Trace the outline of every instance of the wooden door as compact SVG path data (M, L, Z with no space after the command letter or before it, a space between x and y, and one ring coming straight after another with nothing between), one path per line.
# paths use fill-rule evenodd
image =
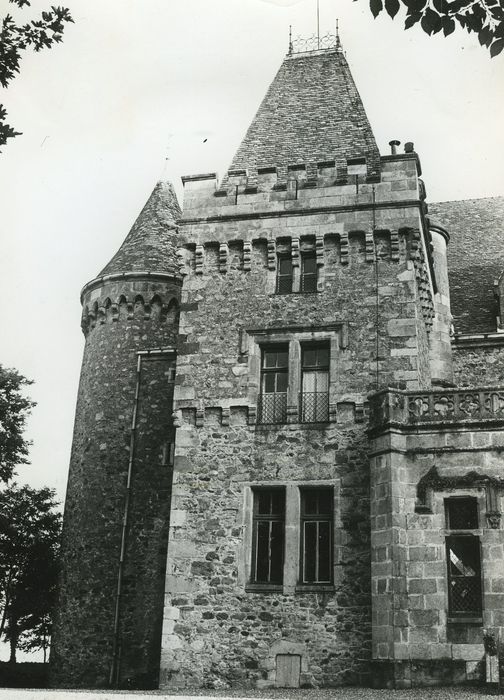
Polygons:
M298 688L300 684L301 656L292 654L278 654L276 657L276 678L275 687L292 688Z

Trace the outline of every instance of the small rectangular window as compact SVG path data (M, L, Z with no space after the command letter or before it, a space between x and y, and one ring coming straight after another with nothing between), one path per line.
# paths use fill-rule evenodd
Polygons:
M479 537L471 535L454 535L446 538L447 565L448 571L449 615L454 616L481 616L482 607L480 546Z
M306 253L301 255L301 282L300 286L301 292L307 293L316 292L317 290L317 270L316 255L313 253Z
M333 558L332 554L333 546L332 541L333 519L333 488L314 489L308 488L301 490L301 583L306 584L328 584L332 583Z
M261 392L259 398L259 412L258 419L260 423L286 423L288 376L288 345L282 345L262 348L261 385Z
M253 512L252 583L274 584L281 585L283 580L285 507L285 490L281 488L274 489L259 489L254 491Z
M279 254L277 261L277 275L276 294L285 294L292 293L293 284L292 259L290 255L286 254Z
M321 344L308 344L302 347L302 373L300 405L301 422L326 422L329 418L329 358L330 354L329 343Z
M446 514L447 528L451 530L472 530L478 528L478 516L477 499L473 497L453 497L445 499L445 510Z

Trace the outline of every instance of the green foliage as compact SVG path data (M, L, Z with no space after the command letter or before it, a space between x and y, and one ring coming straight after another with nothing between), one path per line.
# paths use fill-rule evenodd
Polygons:
M432 35L442 31L445 37L454 32L457 24L469 32L477 33L480 44L488 48L492 57L497 55L504 49L504 0L383 0L369 0L371 12L375 18L385 9L391 18L395 17L402 5L406 8L405 30L418 23L427 34Z
M17 24L11 15L6 15L2 20L0 30L0 85L6 88L11 80L19 73L22 52L30 47L37 52L44 48L49 48L54 44L62 41L65 24L73 20L67 8L52 5L49 11L42 11L40 18L24 24ZM4 145L8 139L20 134L5 122L6 114L4 107L0 104L0 147ZM30 0L8 0L19 7L30 6Z
M16 370L4 368L0 364L0 481L7 481L12 477L14 469L18 464L27 463L27 457L29 443L24 439L23 434L26 418L35 403L22 395L22 387L33 383L21 375Z
M57 511L54 490L46 487L39 489L12 484L0 492L0 609L1 615L0 636L9 641L11 648L11 662L15 661L17 649L21 648L26 650L43 649L45 654L48 647L51 631L51 616L56 594L59 556L59 544L61 528L61 514Z

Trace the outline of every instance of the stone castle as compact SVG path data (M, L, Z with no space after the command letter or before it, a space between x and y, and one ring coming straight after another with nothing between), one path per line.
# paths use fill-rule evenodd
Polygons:
M292 44L223 180L212 173L184 177L183 212L169 183L158 183L116 256L82 291L85 344L64 519L63 566L51 661L53 684L64 687L211 688L326 687L350 684L395 688L499 679L499 641L504 631L504 377L504 198L427 204L419 157L412 143L381 156L338 39L327 48L297 52Z

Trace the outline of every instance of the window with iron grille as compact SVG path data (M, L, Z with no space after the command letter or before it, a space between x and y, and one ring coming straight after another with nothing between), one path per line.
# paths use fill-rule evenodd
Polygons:
M283 581L285 510L285 491L282 487L272 489L256 489L253 494L253 533L251 579L252 583L281 585Z
M313 253L305 253L301 255L301 272L300 291L305 293L316 292L317 290L317 270L316 255Z
M462 534L450 534L446 539L446 548L448 583L449 615L453 617L481 616L482 606L481 569L480 538L476 535L466 532ZM473 530L478 528L478 511L476 498L470 497L452 497L445 500L445 507L447 526L451 531L464 530Z
M288 364L288 345L282 345L262 348L261 381L261 392L259 397L258 418L260 423L286 423L287 409Z
M331 584L332 580L333 559L332 552L333 548L332 541L333 519L333 488L307 488L301 490L301 584Z
M300 404L300 410L301 422L327 422L329 417L329 363L330 355L329 342L319 344L307 344L302 346L302 370Z
M292 293L293 289L293 273L292 258L290 254L279 254L277 261L277 271L276 294L285 294Z

